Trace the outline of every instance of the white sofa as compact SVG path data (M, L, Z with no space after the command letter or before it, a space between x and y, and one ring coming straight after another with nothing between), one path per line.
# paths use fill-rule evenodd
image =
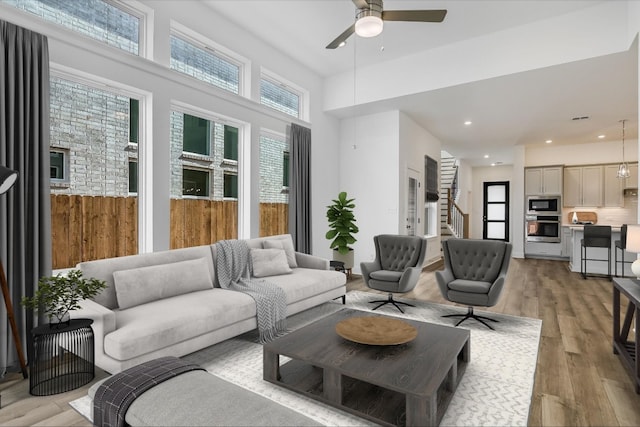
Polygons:
M105 281L108 287L91 300L83 300L81 309L72 312L71 318L92 318L95 338L95 364L109 373L116 373L145 361L164 356L182 356L257 328L255 301L249 295L220 288L215 274L216 258L216 244L78 263L84 277L94 277ZM284 290L287 298L287 316L346 295L346 275L329 269L329 260L293 251L293 247L290 234L246 240L250 248L262 248L266 240L289 247L289 254L297 265L290 273L266 277L265 279L277 284ZM114 272L118 282L116 288Z

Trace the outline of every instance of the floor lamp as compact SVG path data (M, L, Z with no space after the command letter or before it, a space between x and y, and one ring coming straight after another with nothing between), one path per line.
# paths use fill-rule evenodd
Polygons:
M16 325L13 308L11 300L7 281L3 265L0 258L0 283L5 304L18 356L20 361L23 377L28 378L26 363L18 330ZM18 177L18 173L1 165L0 168L0 195L2 195L12 187Z

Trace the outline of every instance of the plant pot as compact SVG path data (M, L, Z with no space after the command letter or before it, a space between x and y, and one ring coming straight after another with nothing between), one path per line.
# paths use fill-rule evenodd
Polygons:
M353 268L354 262L354 253L353 249L350 249L348 253L343 255L336 250L333 251L333 260L338 261L340 261L344 263L344 267L345 269L349 269Z

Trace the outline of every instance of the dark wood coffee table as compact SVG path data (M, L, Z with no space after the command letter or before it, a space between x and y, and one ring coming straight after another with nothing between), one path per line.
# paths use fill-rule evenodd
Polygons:
M405 344L392 346L372 346L349 341L339 336L335 331L335 324L347 318L357 316L379 316L369 312L348 309L344 309L264 345L263 350L263 379L383 425L398 425L417 426L438 425L463 375L470 358L470 334L469 330L403 319L418 329L418 334L415 340ZM280 366L280 355L292 359Z

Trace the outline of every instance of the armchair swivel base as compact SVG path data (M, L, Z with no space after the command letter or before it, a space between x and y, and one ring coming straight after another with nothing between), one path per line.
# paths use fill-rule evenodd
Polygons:
M388 299L384 300L377 300L369 301L369 303L380 303L376 307L371 310L376 310L381 307L387 304L391 304L395 306L401 313L404 313L404 310L397 304L405 305L403 306L415 307L415 305L399 301L393 299L393 295L394 294L390 293L388 295Z
M495 329L483 320L486 320L494 322L498 322L500 321L484 316L476 315L472 306L469 306L466 314L456 314L444 315L440 317L462 317L462 319L457 322L455 326L458 326L466 320L470 318L474 319L483 324L490 329L493 330Z

